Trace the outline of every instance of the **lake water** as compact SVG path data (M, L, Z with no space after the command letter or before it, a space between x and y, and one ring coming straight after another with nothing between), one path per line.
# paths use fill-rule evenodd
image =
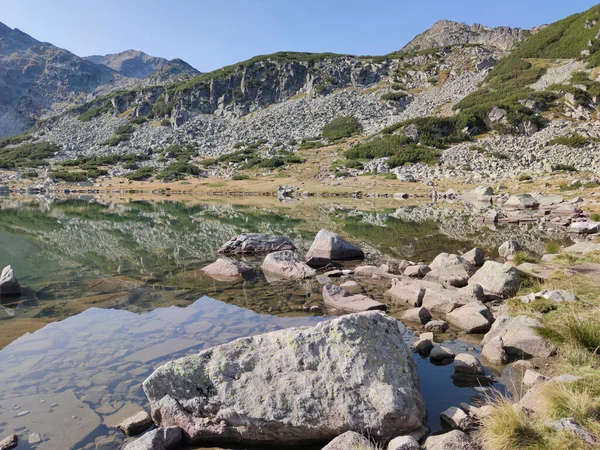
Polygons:
M458 205L424 205L401 207L393 199L385 203L310 201L282 205L270 199L256 199L240 204L193 199L186 201L143 201L79 199L62 200L5 198L0 201L0 265L12 264L25 293L18 298L3 298L0 305L0 437L14 431L21 437L20 449L119 449L125 438L113 425L148 405L139 384L163 362L240 337L292 326L311 325L325 319L321 314L308 314L309 306L321 304L321 284L317 281L268 283L259 272L253 278L235 283L217 282L200 274L199 269L216 258L216 248L240 232L264 232L287 236L298 246L300 254L307 250L316 232L324 227L362 245L370 262L380 263L392 258L429 261L441 251L463 253L478 244L491 255L501 242L514 237L532 251L542 252L545 241L565 239L559 232L535 225L489 229L479 220L486 212L462 208ZM424 398L427 402L430 428L440 429L439 414L444 409L470 399L476 390L452 384L452 366L436 366L416 355ZM447 345L461 352L472 345L476 353L479 349L471 337L452 336ZM387 281L367 283L368 294L381 300ZM247 262L257 268L261 260L249 258ZM415 339L409 331L407 340Z

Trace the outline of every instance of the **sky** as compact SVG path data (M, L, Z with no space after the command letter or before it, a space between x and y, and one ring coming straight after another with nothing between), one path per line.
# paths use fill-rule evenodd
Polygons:
M18 28L37 39L67 49L80 56L115 53L129 49L141 50L154 56L181 58L199 70L205 72L244 60L256 55L284 51L329 52L363 55L381 55L400 49L416 35L425 30L438 20L444 19L495 26L503 25L526 28L555 21L594 6L598 0L311 0L0 0L0 21L12 28Z

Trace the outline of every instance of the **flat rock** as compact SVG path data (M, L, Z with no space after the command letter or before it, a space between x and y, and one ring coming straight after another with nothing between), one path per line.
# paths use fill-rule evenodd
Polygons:
M148 429L153 423L151 416L145 411L141 411L126 419L116 427L120 429L128 436L135 436L140 434Z
M562 418L552 423L551 426L556 430L561 431L565 431L569 432L591 445L595 445L599 443L596 438L590 433L582 427L576 422L574 418Z
M325 446L322 450L348 450L353 449L370 450L375 448L370 441L363 436L363 435L353 431L348 431L335 438Z
M251 271L250 267L240 262L226 258L218 258L216 261L201 269L202 272L211 277L219 281L226 281L240 279L244 273Z
M339 286L352 294L359 294L364 292L364 288L359 284L355 281L350 280L352 281L346 281Z
M455 356L453 364L454 366L455 373L458 373L470 375L485 375L485 370L480 361L471 354L467 353L462 353Z
M267 254L261 267L264 273L270 278L297 279L304 279L312 277L316 274L316 271L307 265L298 257L296 253L290 250L285 250Z
M502 338L505 352L509 357L517 359L525 359L533 357L547 357L552 355L554 348L548 341L537 334L535 329L543 325L538 319L523 315L518 316L501 316L496 319L490 330L483 338L482 343L485 350L485 346L498 336Z
M450 324L455 326L468 333L484 333L489 330L494 320L493 315L487 306L479 302L471 302L454 310L447 314L446 315L446 319Z
M463 287L467 285L470 277L469 272L461 265L456 265L438 269L434 269L430 271L425 275L424 280L441 284L443 286Z
M516 194L510 196L508 200L503 205L505 209L510 210L515 210L530 209L539 207L539 203L534 197L529 194Z
M372 311L342 316L311 327L287 329L239 339L166 364L155 371L142 385L159 426L180 426L190 442L218 441L222 443L296 445L333 439L343 430L361 431L368 429L374 438L385 440L401 434L409 434L422 428L426 414L424 402L420 392L416 365L403 337L406 330L399 321L380 312Z
M428 323L432 318L431 314L429 312L426 308L420 307L416 307L418 308L413 308L406 311L402 313L401 318L406 321L417 323L424 324Z
M279 251L288 250L295 251L296 247L290 240L284 237L260 233L244 233L233 238L222 246L217 253L226 254L261 254Z
M454 430L447 433L439 435L429 436L423 444L423 450L480 450L480 447L476 445L469 435L459 430Z
M429 265L432 270L446 269L453 266L459 266L463 267L468 274L471 275L475 272L475 267L464 258L456 254L440 253L434 259L430 265Z
M338 235L322 228L316 236L309 250L306 255L306 259L317 257L320 258L327 258L333 260L356 259L360 259L364 258L364 252L358 247L345 240Z
M545 290L535 293L535 296L541 298L548 299L558 303L563 302L574 302L578 300L577 296L571 292L566 290L559 289L557 290Z
M547 381L548 379L547 377L533 370L526 370L524 374L522 379L522 383L527 387L529 387L533 386L533 385L543 381Z
M469 279L469 284L479 284L483 289L487 293L500 296L505 298L514 296L519 289L526 274L508 263L503 264L493 261L486 261L482 267Z
M123 450L169 450L179 448L183 436L182 431L179 427L167 427L165 428L157 428L148 432L139 438L125 446Z
M594 234L599 232L600 228L600 222L581 221L579 222L572 222L568 229L568 233L581 234Z
M384 304L376 301L362 294L352 294L342 287L331 284L328 284L323 287L322 294L325 305L335 308L337 310L345 312L357 312L373 310L386 310L387 306Z
M600 243L589 242L578 242L564 249L564 252L569 253L575 253L584 255L590 253L596 252L600 252Z
M434 286L428 286L422 298L422 305L434 313L442 313L446 314L470 302L484 300L484 295L483 290L480 286L475 284L469 285L460 289L455 289L445 288L439 285L434 284Z

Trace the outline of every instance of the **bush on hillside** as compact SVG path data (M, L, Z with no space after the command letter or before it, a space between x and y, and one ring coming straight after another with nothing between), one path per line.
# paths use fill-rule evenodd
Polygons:
M334 141L352 136L354 134L360 132L361 126L355 117L348 116L341 116L334 119L322 128L322 137L330 141Z

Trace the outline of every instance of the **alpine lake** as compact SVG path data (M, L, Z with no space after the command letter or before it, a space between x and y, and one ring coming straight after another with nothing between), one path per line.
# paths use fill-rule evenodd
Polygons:
M83 197L67 198L0 197L0 265L12 265L23 291L22 296L2 298L0 305L0 438L14 432L20 436L19 449L118 449L127 439L115 425L142 409L150 410L140 384L154 369L167 361L242 337L289 327L313 325L332 315L322 308L321 284L317 279L269 283L258 269L263 258L242 258L257 270L241 282L220 282L203 275L201 268L217 259L216 249L241 232L261 232L289 237L303 256L319 229L326 228L363 247L367 261L343 263L348 269L359 264L380 264L392 259L430 262L440 251L461 254L478 245L491 257L500 244L510 238L519 240L529 251L541 253L547 240L566 241L557 230L535 224L488 227L480 219L486 213L460 203L416 204L393 200L311 198L283 203L272 197L214 198L166 198ZM428 408L428 424L433 432L441 430L440 413L447 408L469 400L486 389L453 382L453 365L437 366L415 353L423 394ZM446 332L444 344L457 352L480 352L480 336ZM383 293L389 288L389 280L358 280L373 299L386 302ZM492 387L501 390L510 389L510 378L488 366L487 372L498 377ZM408 323L405 340L410 343L417 339ZM388 313L400 317L394 305Z

